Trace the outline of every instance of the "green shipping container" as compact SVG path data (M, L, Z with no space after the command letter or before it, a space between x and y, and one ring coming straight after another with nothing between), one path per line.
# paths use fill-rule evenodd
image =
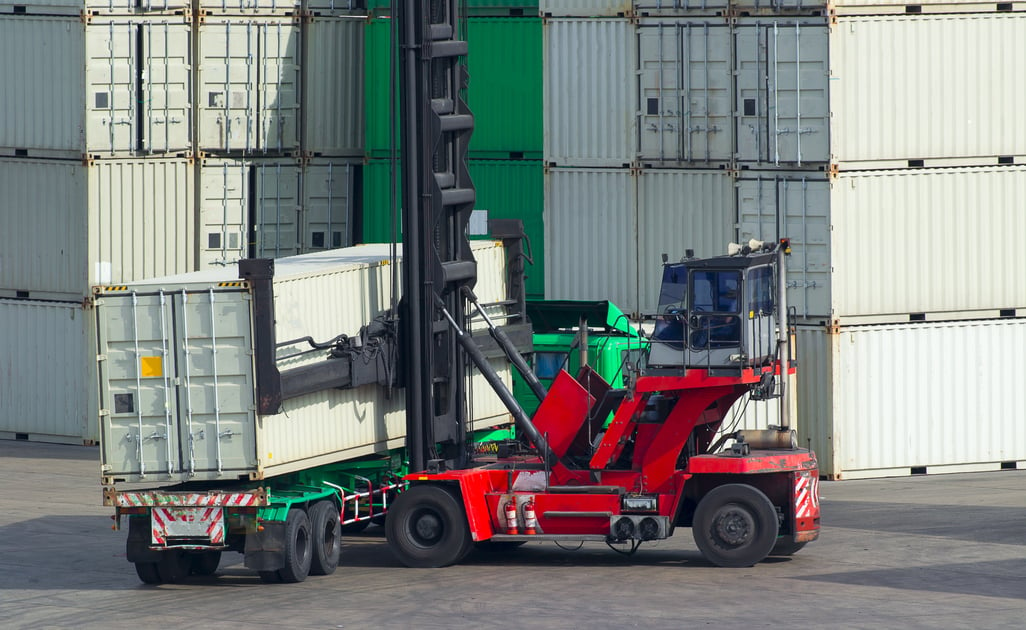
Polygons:
M469 15L474 16L539 16L539 0L466 0L465 4ZM374 15L389 14L391 7L391 0L367 0L368 12Z
M542 23L540 18L512 18L470 17L468 21L468 70L470 78L467 95L468 104L475 117L475 127L471 140L470 157L486 159L541 159L543 147L542 76ZM390 67L391 18L373 18L368 21L366 36L366 143L368 155L372 157L387 157L389 148L390 106L388 87Z
M528 302L528 314L535 332L533 336L534 352L530 359L531 367L541 382L548 388L560 368L575 376L581 366L581 353L579 349L578 332L581 319L585 319L588 331L587 342L587 363L614 388L624 388L625 362L638 363L648 346L648 341L642 338L619 308L607 301L539 301ZM532 415L540 403L518 372L514 372L513 391L515 397L528 415Z
M477 193L476 209L487 210L489 218L513 218L522 220L529 242L529 253L533 259L533 265L528 265L526 285L529 298L542 298L544 294L544 248L543 197L544 193L543 164L538 160L469 160L469 168ZM363 168L361 217L363 242L390 242L392 233L390 210L390 162L384 159L371 160ZM397 199L402 195L397 190Z

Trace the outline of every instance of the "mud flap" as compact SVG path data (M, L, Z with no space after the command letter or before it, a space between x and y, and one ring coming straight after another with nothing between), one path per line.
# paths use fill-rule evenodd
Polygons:
M264 521L262 531L248 533L245 537L244 563L247 568L258 571L271 571L283 568L285 564L284 558L286 522L281 521Z
M126 545L126 559L132 563L149 563L161 561L162 553L150 549L151 537L150 519L146 517L131 516L128 518L129 524L129 530Z

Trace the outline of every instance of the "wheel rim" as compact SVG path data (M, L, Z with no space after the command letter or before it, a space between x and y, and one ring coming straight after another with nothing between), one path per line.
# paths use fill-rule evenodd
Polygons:
M718 510L713 520L712 533L717 542L728 548L736 548L749 543L755 534L757 526L753 515L747 510L740 506L731 504L723 507Z
M309 552L309 538L307 532L304 528L298 528L296 535L296 542L295 546L296 552L298 558L305 558Z
M330 557L334 552L336 543L335 532L335 523L329 520L325 525L322 534L322 545L325 555Z
M442 538L445 530L443 521L439 514L431 510L422 509L414 513L410 521L410 535L412 540L418 545L422 547L430 547L436 545Z

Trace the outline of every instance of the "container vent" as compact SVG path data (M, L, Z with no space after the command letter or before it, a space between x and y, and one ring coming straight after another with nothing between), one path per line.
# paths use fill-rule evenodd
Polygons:
M926 321L926 317L925 313L913 313L909 315L909 322L919 322Z
M1000 317L1016 317L1016 309L1000 309L999 314Z
M1014 156L999 156L998 159L998 164L1003 165L1010 165L1014 164Z
M906 5L905 10L906 14L918 14L922 13L922 5Z

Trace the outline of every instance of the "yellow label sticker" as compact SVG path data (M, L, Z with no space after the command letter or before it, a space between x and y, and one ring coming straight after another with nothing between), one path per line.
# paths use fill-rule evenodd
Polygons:
M163 377L162 357L158 356L144 356L140 358L140 375L145 378L150 377Z

